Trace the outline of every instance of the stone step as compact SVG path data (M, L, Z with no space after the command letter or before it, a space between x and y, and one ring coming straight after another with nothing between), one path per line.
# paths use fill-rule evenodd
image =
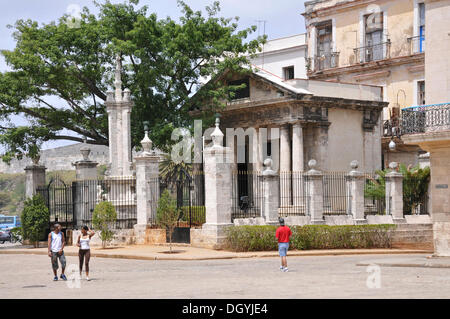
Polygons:
M421 236L407 237L394 237L392 238L393 242L398 243L415 243L413 242L422 243L432 243L433 241L433 236L425 235L419 235Z
M410 231L406 230L398 230L394 232L393 231L394 236L407 236L426 235L433 235L433 230L423 229L421 230Z
M433 229L433 225L431 224L397 224L396 230L410 230L412 231L420 229L428 229L432 230Z

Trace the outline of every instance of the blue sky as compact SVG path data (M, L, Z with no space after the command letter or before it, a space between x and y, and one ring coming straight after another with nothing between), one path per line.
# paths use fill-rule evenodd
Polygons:
M257 20L266 20L265 31L270 39L278 38L305 32L305 23L301 14L304 10L304 0L223 0L220 1L222 9L220 15L226 17L241 17L238 23L240 28L244 28L258 24ZM15 43L11 35L14 30L6 28L9 24L13 25L17 19L31 19L44 24L56 20L68 11L73 5L81 7L87 6L93 12L98 12L92 0L13 0L3 4L0 13L0 49L14 49ZM180 14L176 0L141 0L140 5L149 5L149 12L156 12L160 18L170 17L177 18ZM185 2L195 10L202 10L207 5L211 4L214 0L186 0ZM59 141L44 144L44 148L53 147L69 144L71 142ZM0 57L0 73L8 69L2 57ZM263 24L259 23L261 36L263 33ZM113 3L120 3L126 0L112 0Z

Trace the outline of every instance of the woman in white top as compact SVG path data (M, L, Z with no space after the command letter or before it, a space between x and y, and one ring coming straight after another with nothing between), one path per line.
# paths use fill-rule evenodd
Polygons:
M87 281L89 281L89 271L90 249L90 241L92 237L95 233L88 228L87 226L83 226L81 230L81 235L78 236L77 245L79 248L80 246L79 253L79 260L80 278L82 274L83 262L84 260Z

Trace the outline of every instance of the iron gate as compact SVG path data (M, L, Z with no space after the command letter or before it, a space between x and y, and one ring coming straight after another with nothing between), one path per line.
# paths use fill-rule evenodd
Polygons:
M49 227L58 222L63 228L72 228L76 223L76 219L74 213L74 194L75 196L74 186L66 184L60 177L57 176L52 178L47 186L38 187L35 192L43 197L48 208L50 217L49 220Z
M194 172L190 174L182 168L177 174L175 179L165 182L161 180L160 189L160 195L166 188L176 199L177 207L179 214L177 224L172 237L172 242L179 243L190 243L190 228L195 227L201 227L206 221L205 200L204 175L202 171ZM167 239L169 240L168 235L167 233Z

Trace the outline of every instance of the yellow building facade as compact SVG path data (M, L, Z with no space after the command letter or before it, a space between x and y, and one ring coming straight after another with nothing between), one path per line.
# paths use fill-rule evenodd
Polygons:
M383 99L390 104L383 112L383 162L386 167L391 160L410 164L417 164L420 147L405 145L396 136L400 108L426 104L425 81L425 24L426 20L424 0L316 0L306 2L304 16L306 21L308 50L308 77L314 79L348 83L358 83L383 87ZM393 153L388 146L393 134L398 147Z

